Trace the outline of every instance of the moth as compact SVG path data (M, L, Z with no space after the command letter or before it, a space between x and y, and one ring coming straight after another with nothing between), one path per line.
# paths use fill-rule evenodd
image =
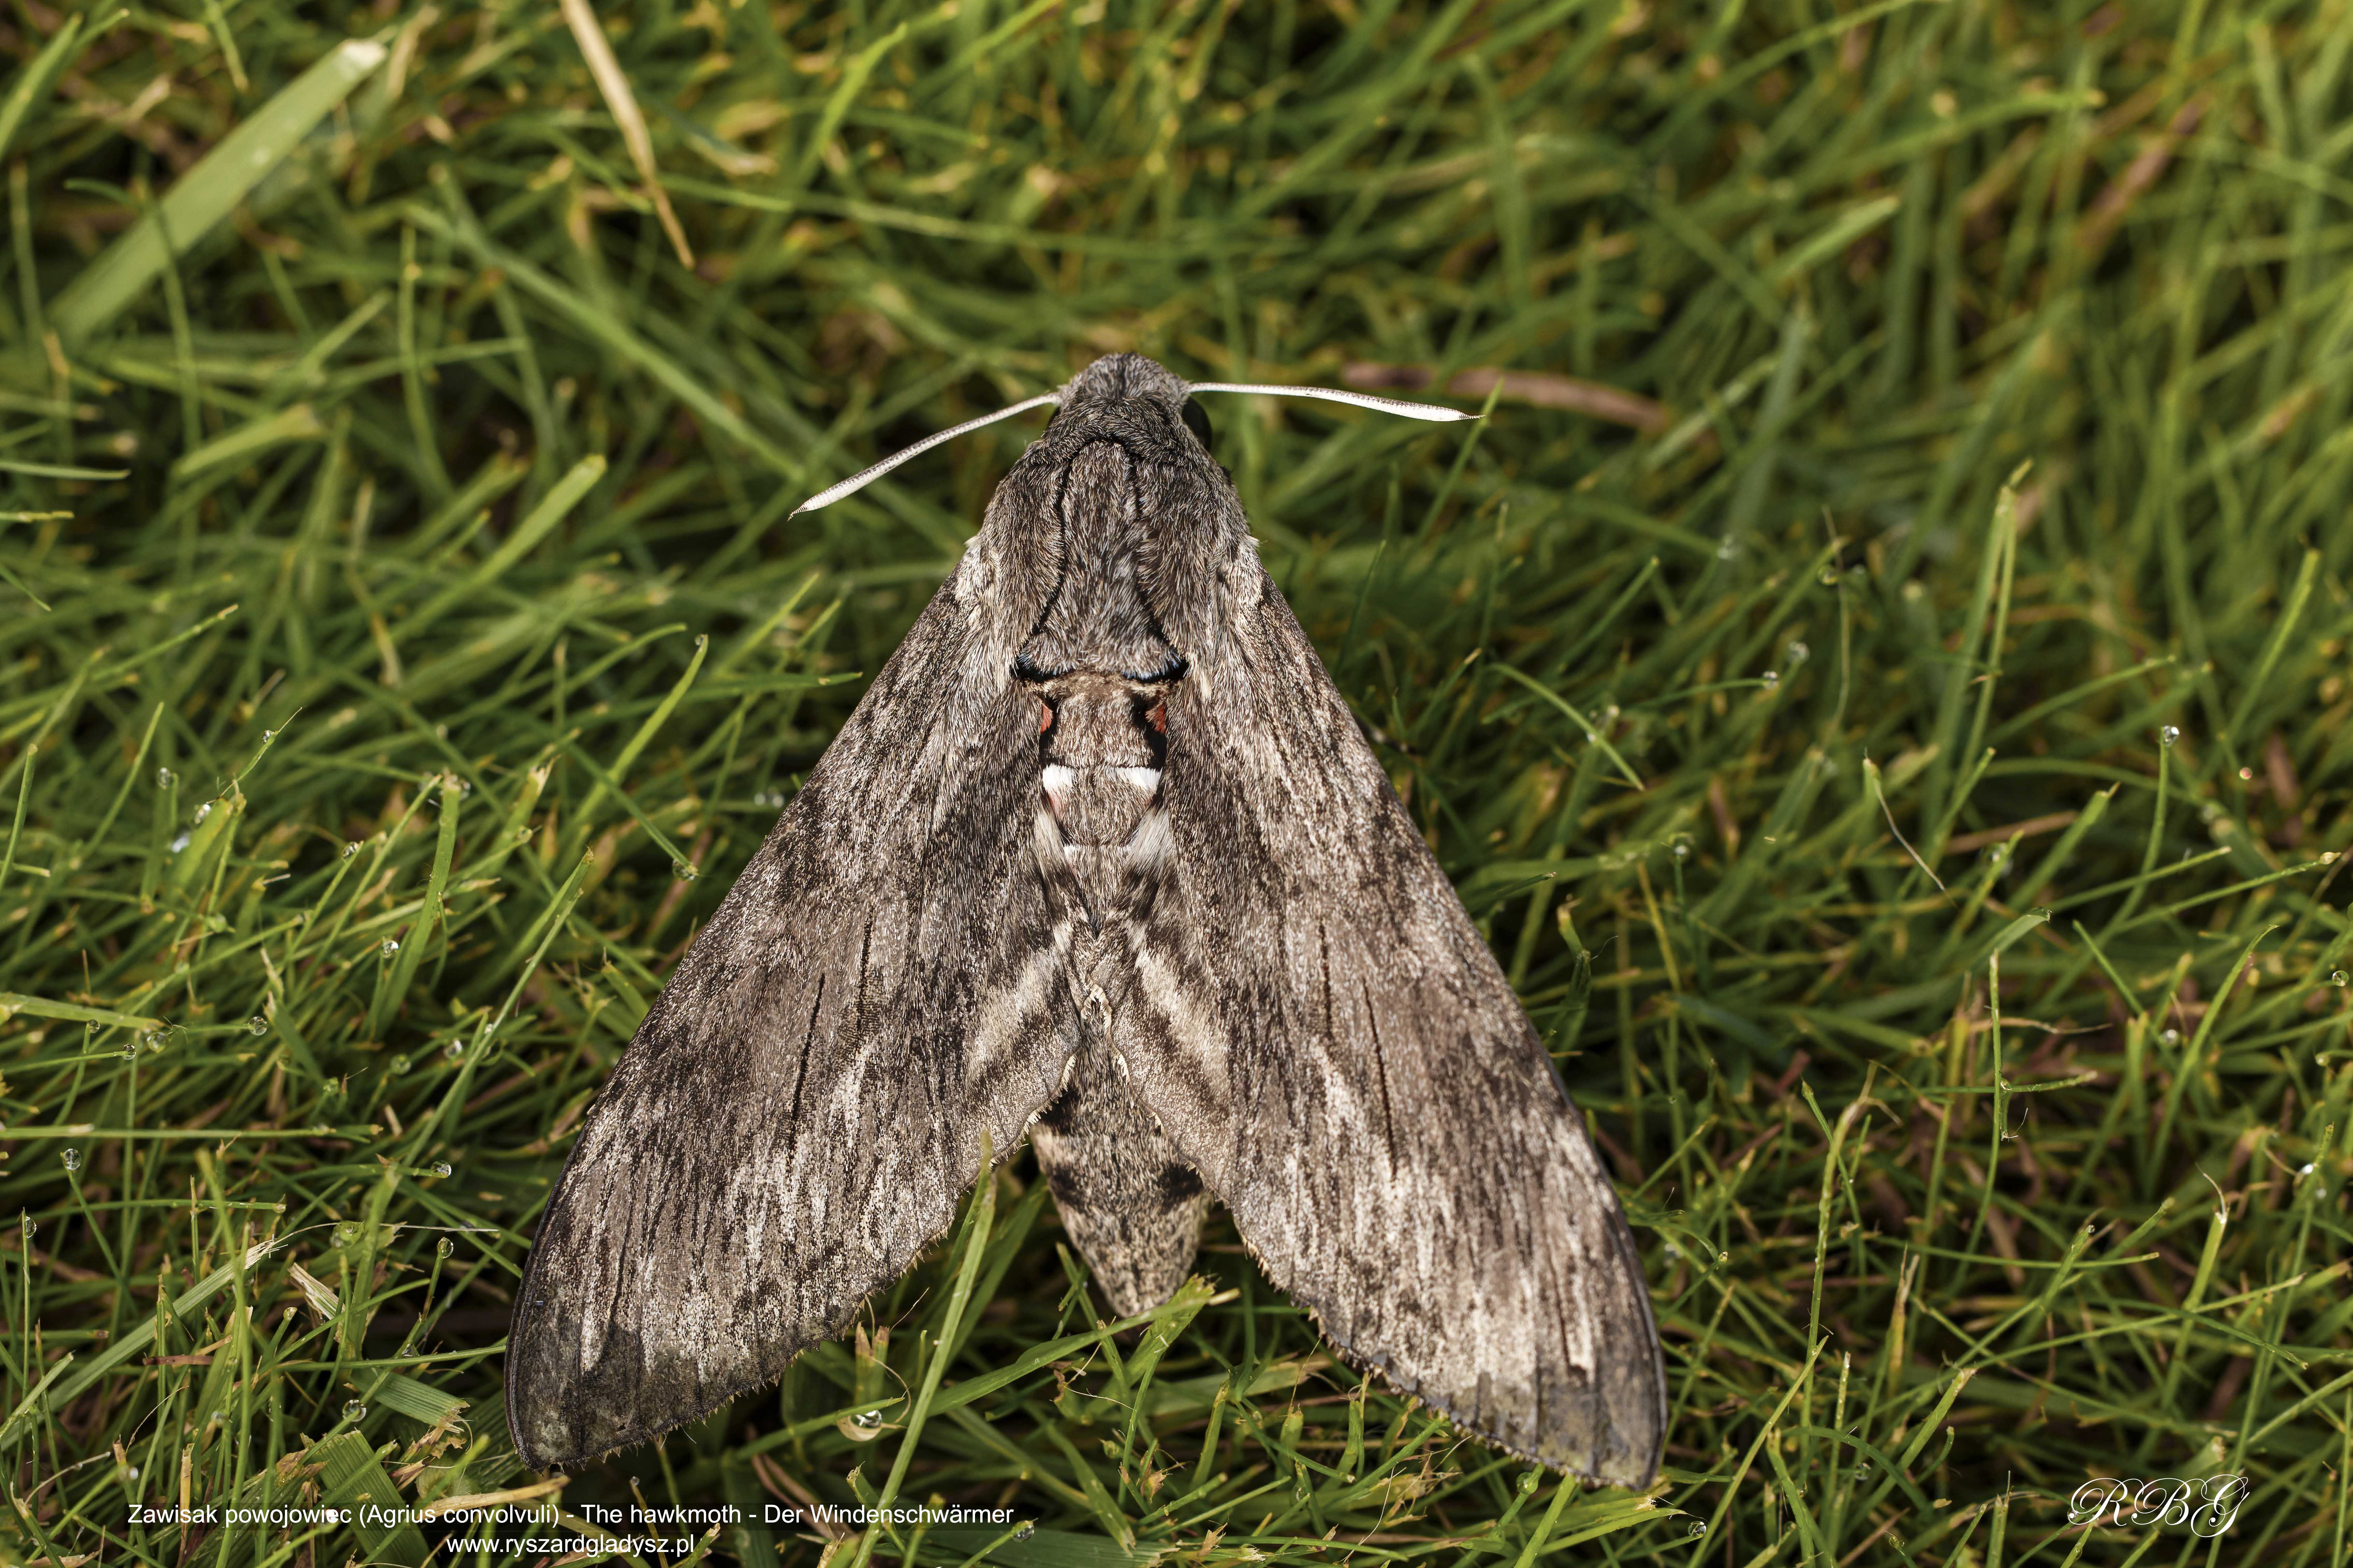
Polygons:
M997 489L981 528L677 968L590 1110L541 1225L515 1305L507 1407L519 1454L543 1471L652 1438L778 1376L799 1351L834 1335L945 1231L984 1163L1029 1141L1068 1231L1115 1313L1153 1308L1186 1279L1208 1202L1221 1201L1266 1277L1312 1313L1335 1352L1496 1446L1556 1469L1637 1489L1656 1476L1667 1415L1662 1356L1641 1261L1607 1175L1533 1027L1261 561L1196 393L1303 393L1436 420L1455 412L1342 391L1188 384L1145 357L1112 354L1053 392L935 436L810 500L824 506L943 439L1045 403L1055 412Z

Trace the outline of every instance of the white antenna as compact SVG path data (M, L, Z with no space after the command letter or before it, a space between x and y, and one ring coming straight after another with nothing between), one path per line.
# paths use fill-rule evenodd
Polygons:
M1356 405L1373 410L1430 422L1451 422L1476 419L1479 416L1440 406L1348 391L1293 385L1228 384L1191 384L1189 392L1227 392L1315 398Z
M934 447L979 427L1044 405L1057 403L1060 392L1035 396L934 434L830 487L800 504L790 516L819 509L860 490L868 484Z
M932 435L815 495L797 507L791 516L820 509L860 490L868 484L934 447L985 426L1044 405L1058 403L1060 394L1057 392L1035 396ZM1187 392L1225 392L1319 398L1430 422L1451 422L1476 419L1479 416L1445 407L1350 391L1289 385L1230 384L1192 384Z

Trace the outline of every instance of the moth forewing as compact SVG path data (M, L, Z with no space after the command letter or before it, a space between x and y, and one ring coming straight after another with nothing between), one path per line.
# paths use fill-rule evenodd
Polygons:
M509 1401L520 1451L544 1468L656 1435L777 1373L800 1348L836 1332L951 1222L977 1145L1009 1152L1025 1127L1073 1238L1116 1312L1146 1310L1182 1283L1208 1199L1222 1200L1269 1278L1312 1311L1339 1352L1517 1454L1617 1485L1648 1486L1664 1441L1663 1372L1639 1258L1606 1174L1511 988L1407 816L1259 555L1229 480L1205 448L1195 390L1301 394L1435 418L1464 416L1352 393L1187 384L1141 356L1110 355L1049 395L1057 413L1000 484L972 545L649 1012L557 1184L517 1303ZM825 505L895 467L919 446L820 493Z

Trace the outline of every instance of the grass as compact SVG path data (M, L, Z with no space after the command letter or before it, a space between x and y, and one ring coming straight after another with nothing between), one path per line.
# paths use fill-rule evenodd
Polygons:
M742 1562L1124 1568L1147 1561L1971 1564L2344 1563L2353 1447L2347 847L2353 836L2353 569L2347 7L2233 0L1199 3L277 6L227 0L65 14L21 0L0 26L10 243L0 301L0 1200L6 1204L0 1558L52 1563L419 1563L441 1529L127 1524L130 1504L407 1503L511 1491L588 1534L611 1507L944 1500L1025 1521L697 1535ZM1108 1332L1023 1163L860 1331L709 1422L545 1490L511 1453L498 1384L512 1285L571 1129L675 960L955 554L1029 425L984 431L817 515L789 507L873 456L1056 382L1113 347L1214 379L1415 382L1493 406L1468 436L1298 402L1220 403L1220 442L1275 571L1549 1040L1620 1178L1653 1283L1674 1410L1664 1481L1644 1500L1530 1473L1341 1369L1217 1224L1195 1288L1134 1331ZM2249 1479L2229 1533L2068 1521L2088 1477Z

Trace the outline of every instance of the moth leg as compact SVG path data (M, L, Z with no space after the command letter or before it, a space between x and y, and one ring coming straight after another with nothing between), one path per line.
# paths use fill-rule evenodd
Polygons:
M1076 1056L1066 1088L1031 1128L1031 1143L1067 1228L1116 1317L1146 1311L1166 1300L1186 1279L1196 1249L1207 1198L1199 1177L1178 1155L1155 1118L1132 1095L1111 1051L1091 1034Z

